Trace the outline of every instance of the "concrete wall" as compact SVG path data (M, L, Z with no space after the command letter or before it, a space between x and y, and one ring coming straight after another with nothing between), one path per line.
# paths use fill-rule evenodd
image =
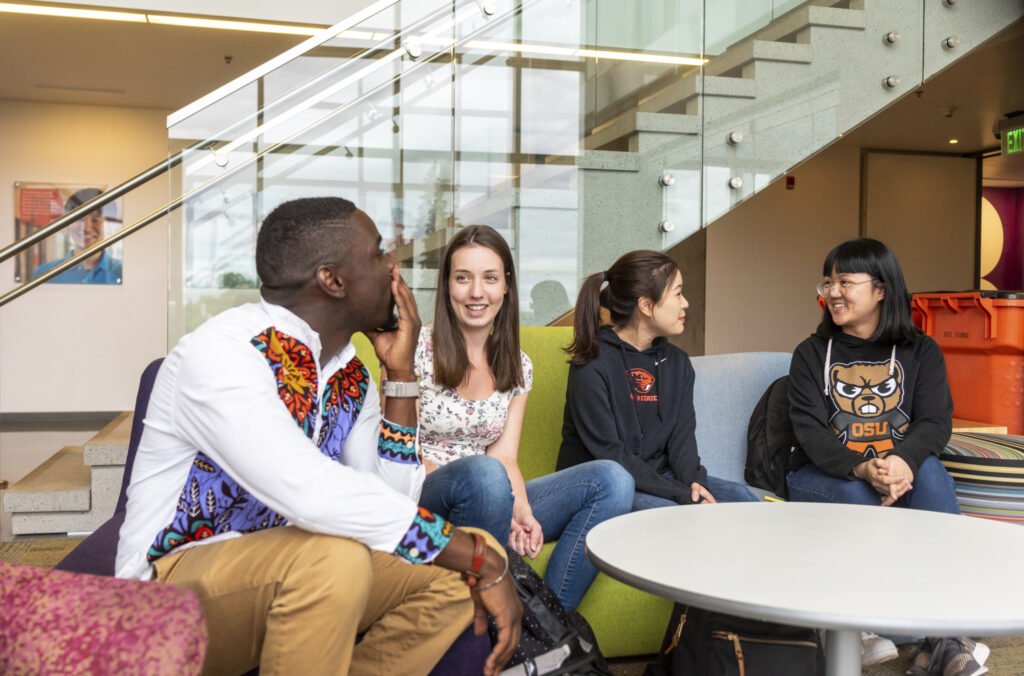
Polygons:
M822 261L832 246L861 234L861 154L858 148L832 147L791 171L796 187L786 191L784 180L779 180L711 225L707 231L706 354L759 350L790 351L817 326L820 316L814 285L820 278ZM864 233L887 242L900 259L911 290L966 289L974 285L977 186L975 180L973 159L867 153L866 161Z
M818 324L819 313L814 286L820 279L820 268L826 253L839 242L859 235L859 149L833 147L790 172L795 178L795 189L785 190L784 180L777 181L711 225L707 231L706 353L710 354L757 350L789 351Z
M131 410L139 376L148 361L166 352L167 318L167 226L159 221L124 241L124 282L121 286L46 284L0 309L0 413ZM0 101L0 245L8 245L14 237L13 187L15 182L61 183L114 186L167 156L166 111ZM168 200L167 181L156 181L124 199L123 210L126 223L142 218ZM14 287L14 260L0 264L0 292Z

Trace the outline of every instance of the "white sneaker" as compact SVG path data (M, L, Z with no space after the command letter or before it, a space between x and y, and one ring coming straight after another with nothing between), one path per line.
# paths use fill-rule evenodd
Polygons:
M990 648L985 644L980 642L976 642L972 655L974 659L978 664L980 666L984 666L990 654Z
M862 665L865 666L877 665L894 659L898 657L898 651L896 645L890 640L876 634L867 632L862 632Z

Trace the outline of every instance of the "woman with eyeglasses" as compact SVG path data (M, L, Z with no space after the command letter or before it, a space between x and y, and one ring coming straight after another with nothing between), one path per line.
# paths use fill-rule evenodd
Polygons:
M634 251L623 255L607 270L585 278L576 304L562 441L557 468L562 469L596 459L615 460L631 473L637 486L631 511L674 505L757 500L744 485L709 475L700 462L695 434L695 415L693 403L694 370L687 354L669 342L668 337L683 334L688 303L684 296L681 269L667 256L656 251ZM601 308L607 309L612 324L602 325Z
M942 354L935 341L920 332L912 323L909 296L899 263L890 248L875 239L857 239L840 244L826 256L823 271L825 279L816 288L826 304L818 330L795 349L790 376L791 417L806 463L787 476L788 491L794 500L893 505L959 514L953 481L936 457L951 437L952 403Z
M942 353L933 339L921 333L912 322L910 298L898 260L891 250L880 241L867 238L848 241L828 252L823 265L824 280L816 286L825 303L821 322L815 333L801 343L794 352L790 373L791 420L800 449L793 460L798 467L786 475L790 500L901 507L960 514L953 481L937 457L951 436L953 407ZM863 642L865 664L878 663L898 656L891 640L868 634ZM957 643L943 647L943 661L953 653L983 663L988 649L967 639L946 639Z

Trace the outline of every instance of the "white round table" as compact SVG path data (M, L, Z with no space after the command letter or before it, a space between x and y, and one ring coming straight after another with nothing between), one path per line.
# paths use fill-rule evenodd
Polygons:
M987 636L1024 634L1024 527L981 519L896 508L809 503L736 503L661 508L628 514L597 525L587 536L588 556L601 571L632 586L693 606L750 618L825 629L827 673L831 676L860 675L860 631L909 636Z

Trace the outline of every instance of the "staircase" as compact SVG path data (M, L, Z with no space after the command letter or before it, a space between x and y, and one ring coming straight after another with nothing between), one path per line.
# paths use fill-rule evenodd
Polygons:
M120 489L127 454L133 414L125 412L118 415L83 446L67 446L59 451L5 492L4 509L12 514L12 531L14 535L53 533L87 533L93 531L113 514Z
M526 24L543 35L546 22L572 32L561 17L578 3L559 0L452 1L453 11L409 19L404 34L391 14L372 17L256 79L260 99L252 101L254 87L240 88L205 106L171 116L168 130L174 144L197 142L173 178L172 196L190 195L172 223L184 243L171 269L184 271L172 292L171 304L185 309L170 342L221 309L254 298L254 288L219 288L223 274L250 277L257 222L284 198L324 193L348 195L374 216L385 240L393 238L426 323L430 323L438 254L461 224L488 223L506 235L518 260L524 323L543 323L569 309L578 281L630 248L678 248L727 211L1024 15L1019 0L949 3L944 0L811 0L764 20L713 55L697 45L704 64L643 65L638 71L620 46L599 57L561 46L556 35L545 42L526 37ZM65 447L3 496L16 534L91 531L112 514L121 479L132 416L125 412L82 448ZM473 96L474 88L507 80L511 110ZM558 282L565 294L547 292L546 310L526 300L542 282ZM577 82L580 96L530 79ZM369 47L356 32L389 37ZM944 39L956 35L956 47L943 46ZM680 34L691 16L680 18Z

